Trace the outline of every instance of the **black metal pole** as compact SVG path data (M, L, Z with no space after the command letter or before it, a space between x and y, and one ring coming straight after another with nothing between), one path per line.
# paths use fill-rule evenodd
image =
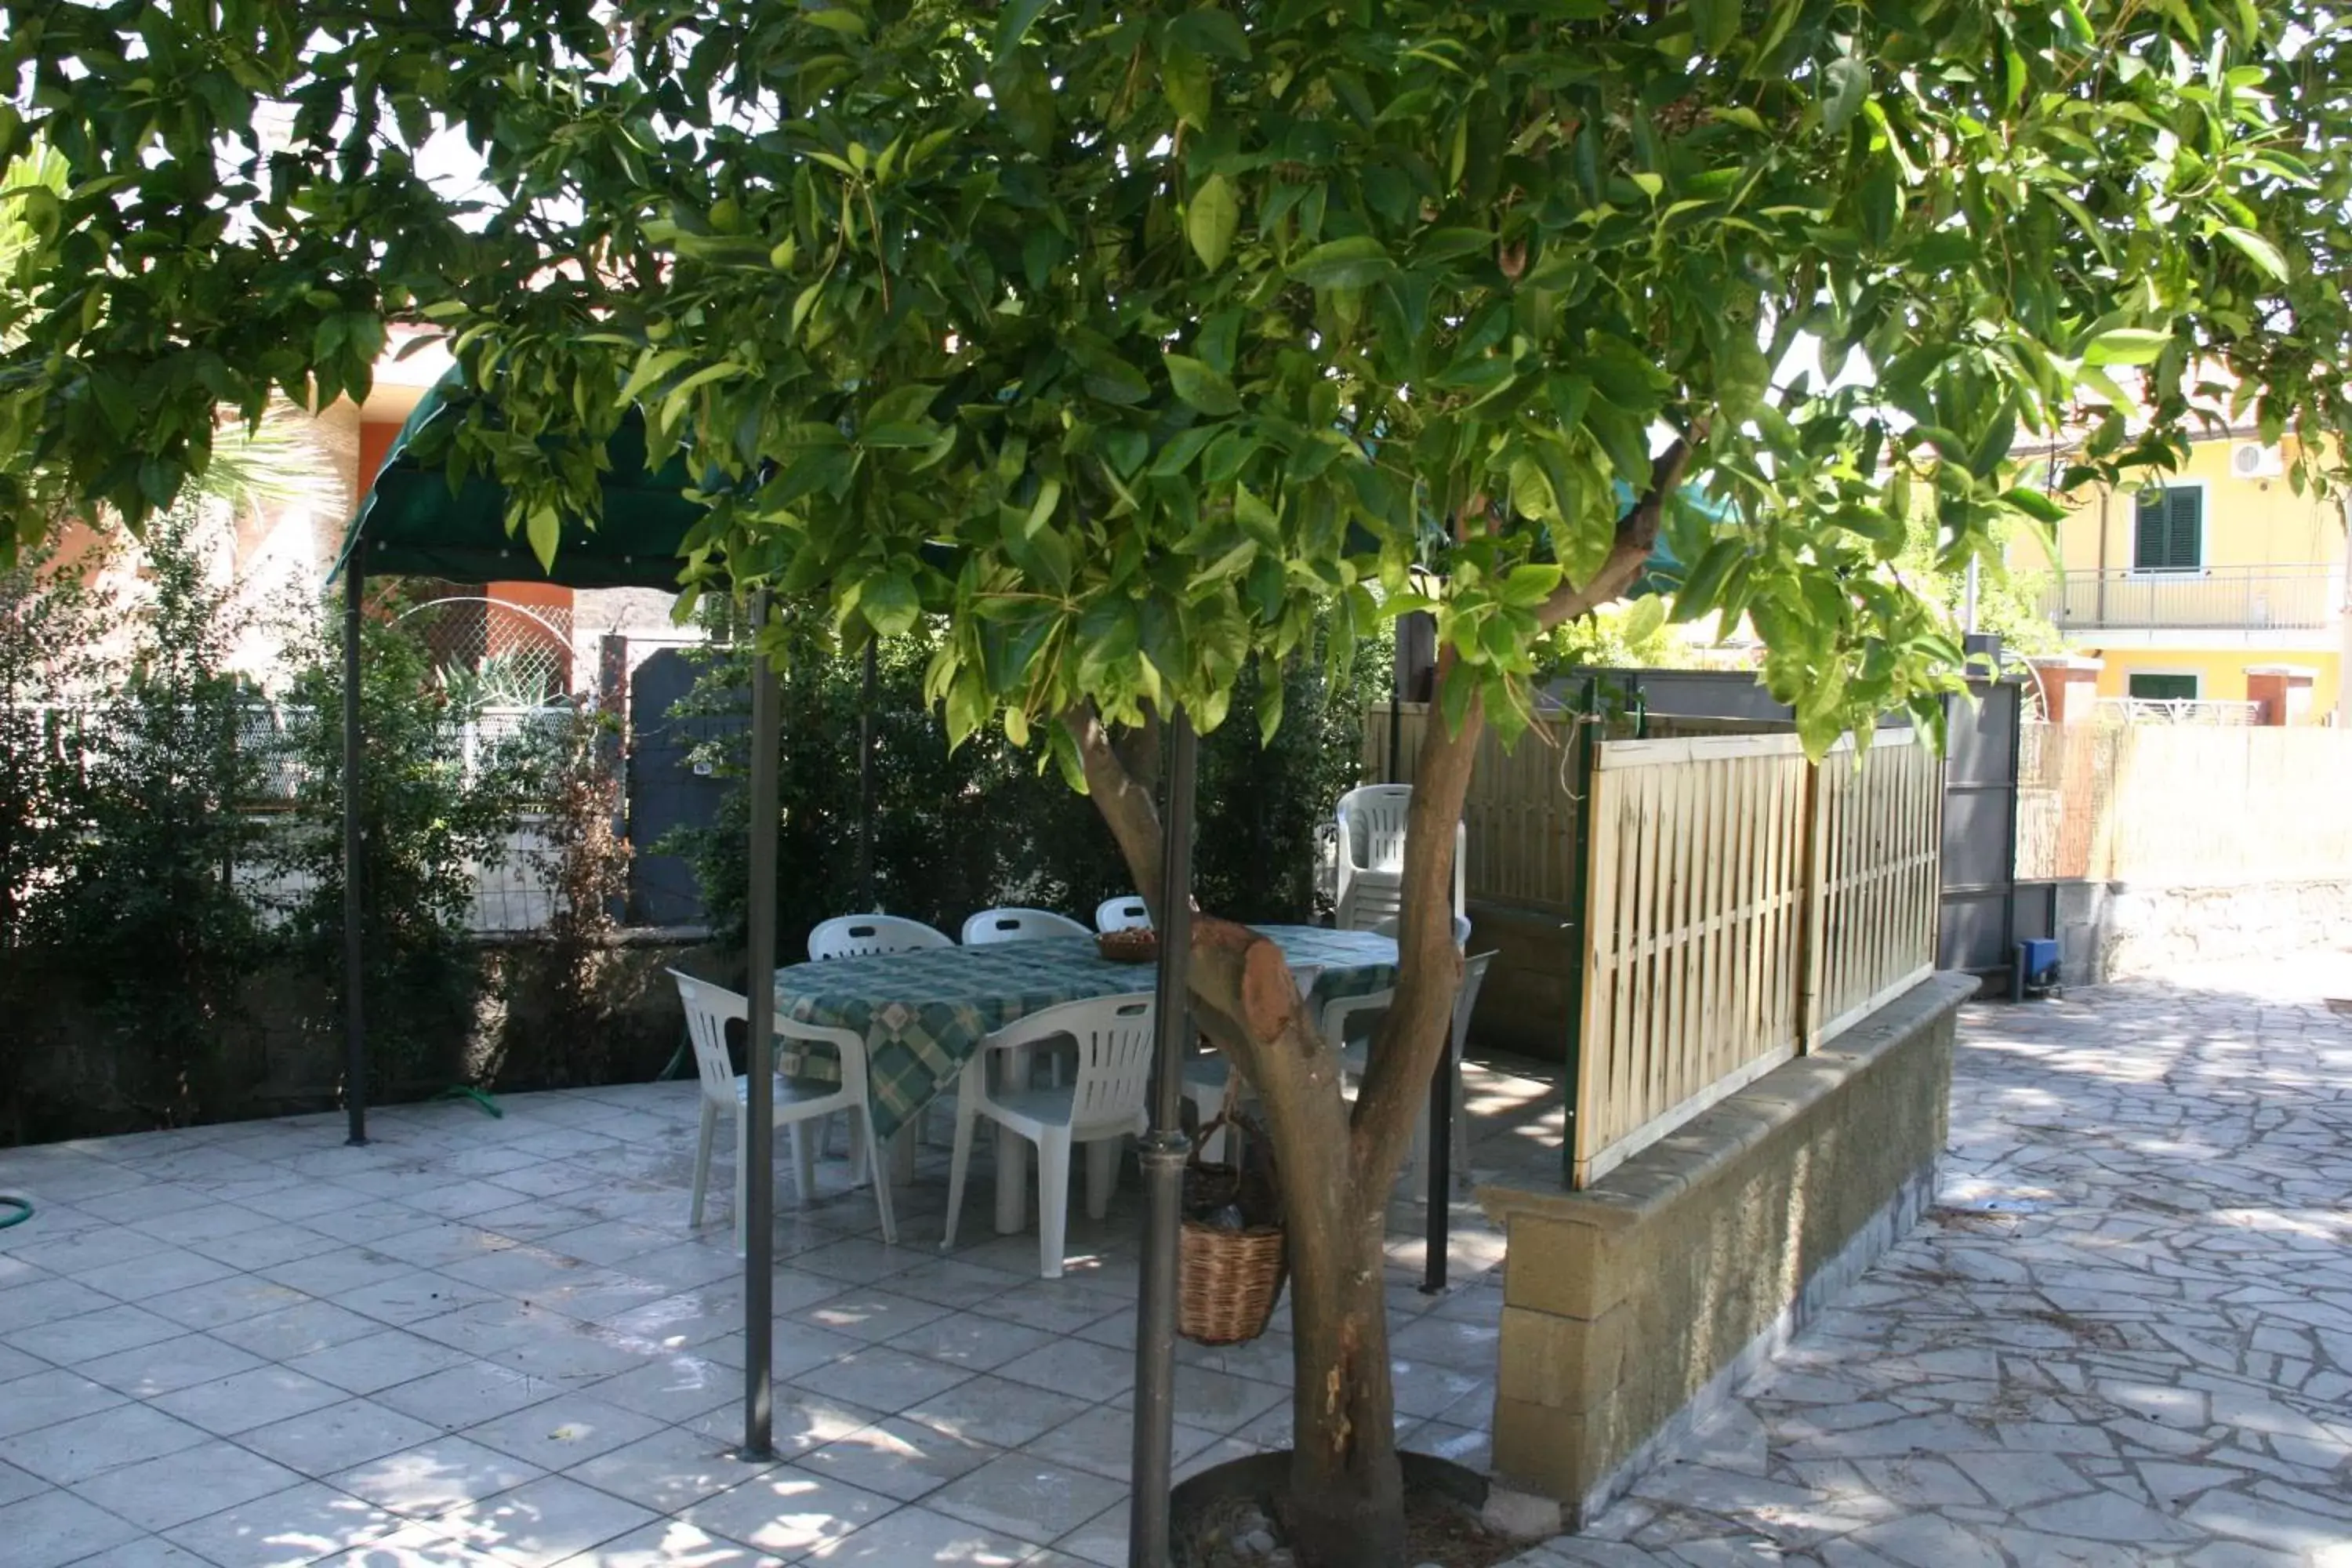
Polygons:
M362 710L362 653L365 544L354 543L345 566L342 666L342 710L343 946L347 1051L345 1091L349 1145L366 1145L368 1058L364 1017L364 852L361 787L363 756Z
M1597 675L1585 679L1576 731L1574 775L1580 794L1576 802L1570 896L1571 959L1567 966L1568 1030L1564 1068L1563 1186L1572 1185L1576 1160L1578 1107L1584 1014L1583 974L1590 937L1591 837L1595 777L1595 743L1601 718L1601 685Z
M1453 1066L1449 1026L1446 1047L1433 1070L1429 1098L1429 1141L1424 1166L1425 1192L1425 1243L1423 1294L1442 1293L1446 1288L1450 1232L1451 1149L1450 1136L1453 1089ZM1399 622L1399 657L1393 661L1390 727L1388 783L1401 781L1401 721L1406 626ZM1450 930L1453 911L1449 904L1445 916Z
M1140 1162L1147 1194L1136 1349L1136 1394L1131 1474L1130 1568L1165 1568L1170 1560L1170 1496L1172 1483L1173 1397L1181 1180L1189 1144L1181 1129L1184 1058L1192 1044L1189 990L1192 823L1195 788L1196 742L1187 712L1178 708L1167 733L1161 886L1158 902L1159 951L1150 1131L1141 1144Z
M878 913L880 907L876 896L874 842L875 787L874 766L874 712L878 687L877 643L869 639L864 651L859 729L859 831L857 873L863 908Z
M773 1047L780 710L778 681L760 640L769 618L769 597L763 589L754 594L750 615L752 653L747 941L746 1129L743 1142L745 1254L744 1458L773 1458L772 1423Z

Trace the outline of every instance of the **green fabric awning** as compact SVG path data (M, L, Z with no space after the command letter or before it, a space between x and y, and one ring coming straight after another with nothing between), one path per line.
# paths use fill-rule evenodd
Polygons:
M453 398L466 395L447 381L427 392L406 420L362 500L334 570L340 575L357 543L365 542L368 575L418 575L471 584L499 581L536 581L579 588L630 586L676 588L682 563L678 546L705 510L688 498L686 465L675 458L657 472L646 472L644 417L633 407L606 446L603 518L593 531L578 519L564 520L552 573L543 570L527 541L507 533L505 488L488 476L471 475L454 491L443 468L418 465L412 443L435 419L453 415Z

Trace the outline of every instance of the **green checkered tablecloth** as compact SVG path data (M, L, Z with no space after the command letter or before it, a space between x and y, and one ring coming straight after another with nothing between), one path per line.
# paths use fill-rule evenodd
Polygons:
M803 963L776 972L775 992L778 1017L858 1032L868 1044L874 1117L879 1137L887 1138L956 1080L963 1065L987 1036L1030 1014L1067 1001L1153 990L1156 971L1150 965L1115 963L1101 957L1092 937L1069 936ZM1396 952L1391 938L1297 925L1255 928L1279 944L1314 1006L1388 988L1394 984ZM826 1047L810 1045L800 1049L799 1075L837 1081L837 1070Z

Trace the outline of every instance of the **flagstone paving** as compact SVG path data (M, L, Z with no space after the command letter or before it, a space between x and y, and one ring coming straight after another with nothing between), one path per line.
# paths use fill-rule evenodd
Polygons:
M1957 1060L1951 1140L1937 1209L1685 1449L1654 1468L1586 1531L1520 1559L1523 1568L1699 1568L1763 1563L1838 1568L2352 1568L2352 1019L2324 1000L2352 997L2352 956L2326 954L2200 968L2155 983L2081 990L2056 1003L1969 1008Z

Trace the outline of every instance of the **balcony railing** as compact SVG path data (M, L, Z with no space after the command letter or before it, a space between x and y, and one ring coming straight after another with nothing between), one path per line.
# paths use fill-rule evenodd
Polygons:
M2342 577L2327 567L2213 567L2193 572L2075 571L2064 573L2044 592L2042 612L2063 630L2196 628L2307 630L2328 626L2342 597Z

